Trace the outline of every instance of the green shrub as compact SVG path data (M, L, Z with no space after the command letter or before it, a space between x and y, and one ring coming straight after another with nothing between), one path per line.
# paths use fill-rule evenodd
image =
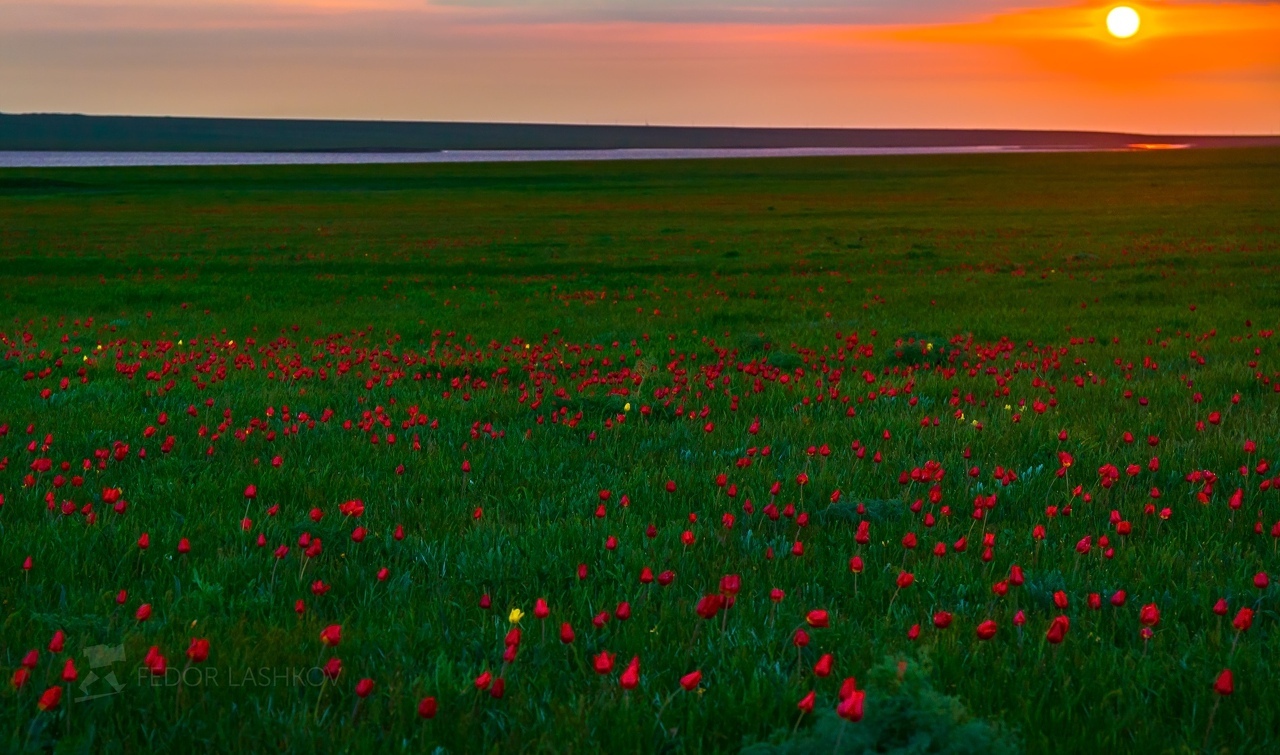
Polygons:
M781 730L775 743L755 743L743 750L743 755L779 755L885 753L908 755L931 753L962 755L970 753L1017 753L1022 749L1016 737L998 725L970 716L961 701L934 689L927 669L915 661L890 657L870 670L865 685L867 692L863 720L851 724L836 716L832 699L814 715L813 724L790 736Z

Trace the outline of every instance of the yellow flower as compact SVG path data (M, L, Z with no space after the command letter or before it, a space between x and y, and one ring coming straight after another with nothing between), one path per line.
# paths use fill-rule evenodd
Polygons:
M514 624L518 624L525 614L518 608L513 608L509 614L509 623Z
M933 344L930 342L926 344L926 351L931 351L933 348Z
M624 406L624 412L629 412L631 408L631 405L628 401Z
M1008 405L1008 404L1004 407L1006 411L1010 411L1011 409L1011 405Z

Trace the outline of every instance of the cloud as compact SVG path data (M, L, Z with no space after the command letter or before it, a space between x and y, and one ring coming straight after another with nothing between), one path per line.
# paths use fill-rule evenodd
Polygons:
M455 22L525 24L598 23L722 23L788 25L835 24L846 25L919 23L962 20L1015 7L1051 6L1055 0L519 0L187 0L178 4L170 0L0 0L8 28L156 27L199 26L277 26L281 24L305 25L311 21L336 16L372 16L395 14L410 17L450 19Z
M585 0L549 4L509 0L167 0L0 0L0 85L6 111L70 111L107 113L729 125L1089 128L1154 132L1273 132L1279 122L1276 3L1151 3L1143 33L1124 45L1101 35L1103 6L991 2L851 3L845 8L883 14L856 23L768 21L770 13L820 13L830 6L758 0L689 0L689 6L661 0L648 7L684 20L646 20L610 15L640 4L599 0L596 16ZM689 20L692 11L729 17L714 21Z

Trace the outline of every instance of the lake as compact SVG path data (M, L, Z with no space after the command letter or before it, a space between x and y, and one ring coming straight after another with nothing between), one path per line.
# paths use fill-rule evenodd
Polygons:
M0 168L71 167L275 165L392 164L570 161L710 159L839 156L970 154L1076 151L1068 148L1024 148L1004 146L973 146L963 147L697 149L539 150L403 152L102 152L80 151L0 151Z

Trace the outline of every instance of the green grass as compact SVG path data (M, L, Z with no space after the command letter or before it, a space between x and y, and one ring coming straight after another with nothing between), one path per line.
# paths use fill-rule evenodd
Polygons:
M1277 588L1280 491L1260 488L1280 448L1280 370L1273 331L1280 322L1280 151L1235 150L1155 154L1019 155L636 163L0 171L0 667L10 678L31 648L41 653L25 687L0 690L0 747L7 750L206 749L697 752L773 747L786 752L905 748L914 731L976 751L1266 751L1280 748ZM142 661L153 645L181 672L191 638L208 638L212 652L183 685L155 682ZM867 687L866 720L844 725L830 715L844 677ZM728 574L742 575L735 605L708 622L694 608ZM344 671L321 688L287 675L337 656ZM71 657L79 675L55 711L37 709ZM120 693L77 703L84 680L113 670ZM518 658L501 662L510 608L526 612ZM936 505L927 483L898 480L932 459L945 470ZM792 635L818 607L832 615L799 652ZM85 648L124 645L125 660L91 670ZM1154 602L1162 614L1150 641L1140 637L1139 608ZM500 701L472 686L486 668L506 680ZM1235 695L1218 700L1210 684L1225 667L1235 672ZM624 692L618 676L631 657L640 658L640 686ZM763 513L770 501L808 515L808 526ZM1258 610L1253 627L1238 637L1230 618L1245 605ZM1026 572L1026 585L992 594L1014 563ZM643 566L677 575L669 587L639 583ZM1061 646L1044 639L1058 614L1072 621ZM999 498L983 521L971 517L976 494ZM813 689L819 707L797 725L797 701ZM610 675L590 670L600 651L618 654ZM319 632L341 623L342 644L325 649ZM323 552L305 560L298 538L320 537ZM632 618L591 624L627 600ZM831 652L836 672L818 679L812 665ZM699 691L680 691L680 676L701 669ZM129 502L122 515L102 498L113 487ZM367 507L354 522L337 507L355 498ZM438 699L435 719L416 716L422 697ZM1212 490L1186 477L1196 469L1217 474ZM532 610L540 596L552 607L545 629ZM997 637L979 642L974 627L991 618ZM1133 529L1120 537L1108 519L1114 509ZM1103 464L1120 469L1115 486L1100 485ZM67 634L62 654L45 649L57 629ZM950 629L932 627L937 610L955 614ZM1007 487L993 478L997 466L1018 474ZM557 640L561 622L573 624L574 644ZM356 704L359 678L376 688ZM898 592L900 569L917 580ZM872 540L854 541L864 519Z

